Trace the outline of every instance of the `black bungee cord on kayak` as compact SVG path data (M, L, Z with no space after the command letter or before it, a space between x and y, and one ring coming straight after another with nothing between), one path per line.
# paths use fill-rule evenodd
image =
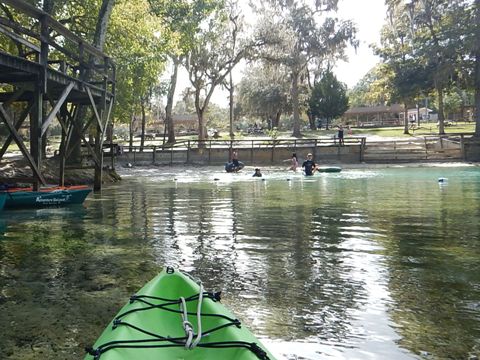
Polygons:
M200 343L201 338L221 329L231 326L241 327L241 323L238 319L234 319L222 314L215 314L201 313L201 302L203 298L208 298L214 301L220 301L220 292L216 293L206 292L203 291L203 286L200 286L200 293L189 297L177 299L169 299L145 295L133 295L130 299L130 303L137 302L143 303L147 307L132 309L124 312L118 315L113 321L112 329L116 329L119 326L127 326L146 335L151 336L151 339L133 340L120 340L112 341L102 344L95 349L90 347L86 349L87 353L93 356L95 360L99 360L104 353L112 349L129 348L153 348L184 347L188 349L193 349L194 347L211 348L243 348L247 349L256 355L259 360L270 360L267 354L259 345L254 342L234 341L227 341L204 343ZM161 336L131 324L123 320L128 315L137 312L148 311L146 310L159 309L182 314L183 326L187 336L174 338ZM200 317L217 317L226 320L226 323L202 332L201 333ZM198 319L199 329L195 340L193 340L193 328L186 318L187 315L197 315ZM196 301L200 302L196 313L186 311L186 302ZM173 305L180 305L180 311L168 307ZM156 304L151 301L163 301L163 303Z

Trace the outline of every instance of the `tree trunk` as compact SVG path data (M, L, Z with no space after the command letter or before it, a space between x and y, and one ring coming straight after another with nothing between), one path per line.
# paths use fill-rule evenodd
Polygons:
M135 115L132 113L130 120L129 127L129 152L132 152L133 150L133 135L134 129L133 131L133 126L135 119Z
M404 134L409 134L409 126L408 109L408 103L406 102L404 102Z
M307 115L308 117L310 128L312 130L317 130L317 129L315 121L315 117L310 114L310 113L309 111Z
M112 121L109 125L108 123L106 134L106 139L107 143L113 143L113 136L114 124Z
M292 97L293 115L293 132L292 136L295 137L301 137L300 126L300 121L299 98L299 93L298 84L299 74L296 70L292 74L292 86L291 93Z
M474 136L476 137L480 137L480 50L477 50L477 53L475 59L475 80L474 78L475 84L475 131Z
M54 0L44 0L43 5L43 11L53 16L54 16L53 12L54 8ZM45 133L42 138L42 159L46 159L47 138L47 133ZM44 105L42 106L45 106L45 102Z
M198 138L199 142L199 147L205 147L205 142L204 142L207 138L207 132L204 117L205 112L208 107L208 105L216 85L214 86L212 85L207 95L203 101L202 107L200 106L200 102L201 88L193 83L195 88L195 107L198 119L199 124L199 128L198 130L199 134Z
M230 124L229 128L230 132L230 139L234 139L233 123L234 119L234 91L233 76L231 71L229 74L229 114Z
M278 129L279 127L279 123L281 115L281 113L282 112L278 111L277 112L275 115L273 126L273 127Z
M173 72L171 77L170 84L167 95L167 104L165 110L166 114L165 119L166 127L168 135L168 140L167 142L171 144L175 143L175 131L174 127L172 114L173 104L176 86L178 74L179 59L173 55L171 58L173 62Z
M141 111L142 115L141 130L141 135L140 152L143 152L145 140L145 134L146 120L145 103L143 99L141 101Z
M92 44L101 51L103 51L106 39L108 24L113 8L115 0L103 0L98 16L97 21L94 37L94 44Z
M475 100L475 137L480 137L480 0L475 0L475 19L476 27L477 35L476 33L475 56L475 69L474 78Z
M439 133L439 135L441 135L445 134L444 125L444 109L443 92L443 88L439 85L438 84L436 88L437 92L438 112Z
M205 141L207 137L206 125L205 127L204 122L204 114L203 109L199 109L197 110L198 122L198 129L199 137L198 135L199 140L198 147L205 147Z
M54 8L55 0L44 0L43 3L43 11L53 16L54 15L53 12Z

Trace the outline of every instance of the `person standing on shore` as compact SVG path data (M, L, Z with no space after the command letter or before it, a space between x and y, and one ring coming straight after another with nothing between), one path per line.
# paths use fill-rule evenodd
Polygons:
M304 161L302 165L302 167L304 170L306 176L312 176L315 172L317 170L317 166L313 160L312 159L312 155L313 154L309 153L307 155L307 160Z
M344 130L342 125L339 125L338 130L338 134L339 146L344 146Z

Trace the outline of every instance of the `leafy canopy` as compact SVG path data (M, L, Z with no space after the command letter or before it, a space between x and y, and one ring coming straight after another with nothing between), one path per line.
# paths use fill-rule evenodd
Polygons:
M326 120L331 120L342 115L348 108L348 98L346 94L346 85L340 82L330 70L324 71L324 73L320 81L316 83L312 91L309 103L310 111L314 117L328 119Z

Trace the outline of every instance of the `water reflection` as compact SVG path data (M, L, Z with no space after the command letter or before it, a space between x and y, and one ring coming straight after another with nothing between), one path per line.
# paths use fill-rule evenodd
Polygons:
M149 169L134 178L135 171L129 168L126 180L88 198L85 208L3 213L0 217L0 229L5 233L0 238L0 312L0 327L9 331L0 338L0 349L6 349L7 358L77 359L83 355L83 346L92 342L130 294L140 287L165 265L176 266L202 279L206 288L223 290L225 303L260 337L290 359L353 358L361 359L464 358L479 351L480 308L478 301L480 293L479 251L480 175L469 169L425 169L353 170L306 179L292 174L268 172L265 180L253 179L247 174L227 174L211 170L177 174L160 169ZM449 177L448 187L438 187L439 176Z

